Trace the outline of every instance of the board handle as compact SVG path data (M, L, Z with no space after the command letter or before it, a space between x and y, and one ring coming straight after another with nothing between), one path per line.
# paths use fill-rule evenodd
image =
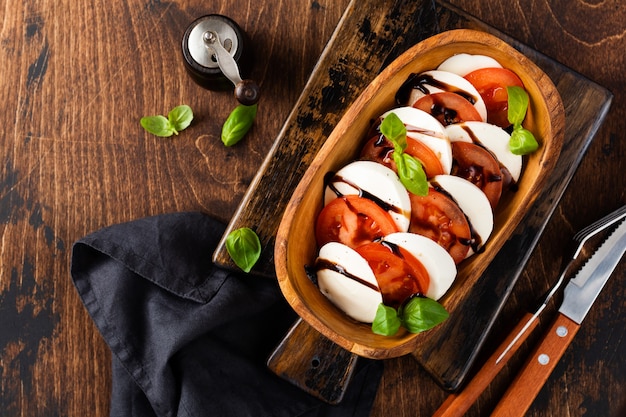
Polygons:
M268 368L277 375L317 398L330 404L336 404L340 403L350 382L357 362L358 356L340 347L325 337L300 318L294 324L267 361Z

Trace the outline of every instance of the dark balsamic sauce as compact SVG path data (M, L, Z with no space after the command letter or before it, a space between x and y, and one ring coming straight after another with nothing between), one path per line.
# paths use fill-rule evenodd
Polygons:
M472 142L484 149L493 155L495 160L499 162L500 170L502 175L496 180L503 181L503 188L513 192L517 191L518 185L514 180L510 172L507 167L503 165L495 155L487 148L482 143L470 127L466 125L462 125L463 130L469 135Z
M468 100L471 104L475 104L478 99L475 95L456 86L449 84L437 79L429 74L420 74L412 73L402 85L397 92L395 98L398 105L407 105L410 97L413 90L418 90L424 94L430 94L429 87L435 87L443 91L455 93Z
M481 238L476 231L467 215L464 213L466 219L470 228L470 239L457 238L458 242L466 246L470 246L475 253L482 253L484 250L484 246ZM454 203L458 205L458 203L451 194L447 192L444 188L435 181L431 181L431 184L436 191L441 193L451 199Z
M386 202L373 194L361 188L357 185L343 177L332 173L332 175L327 175L325 182L329 189L337 195L337 197L343 197L344 195L337 188L335 184L340 183L344 183L357 190L358 196L371 200L385 211L392 212L407 216L407 214L401 208L387 202Z
M318 258L315 263L314 270L317 272L324 269L330 270L338 273L359 283L375 291L380 291L377 286L349 272L342 266L338 264L322 258Z
M443 139L445 139L445 136L438 132L413 126L411 125L407 125L405 124L407 132L407 134L412 133L414 133L432 137Z
M405 257L401 250L400 251L400 246L394 243L383 240L379 242L384 246L388 248L394 255L395 256L402 259L405 259ZM415 282L418 287L418 294L425 294L424 287L423 289L419 281L415 276ZM412 274L407 274L410 275Z
M385 136L379 133L374 137L376 138L373 143L373 147L375 148L377 153L376 158L387 163L393 161L393 156L394 148L390 141L386 140ZM372 136L372 140L375 138Z
M443 125L448 125L453 124L458 122L458 112L455 110L447 107L443 104L442 100L438 100L436 96L432 96L433 103L430 109L430 113L439 120L443 120Z
M486 174L483 166L475 164L471 164L466 166L460 163L461 159L457 153L457 149L454 142L452 148L453 163L451 171L451 175L458 176L467 180L476 185L482 189L487 184L497 182L502 182L503 178L502 172L503 166L499 164L500 175L494 172L493 173L487 172ZM478 146L486 151L497 161L497 158L487 149L475 143L474 145Z

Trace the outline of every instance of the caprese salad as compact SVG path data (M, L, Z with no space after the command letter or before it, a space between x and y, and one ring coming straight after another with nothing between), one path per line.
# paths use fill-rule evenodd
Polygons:
M513 191L522 173L523 155L535 150L538 145L532 134L521 127L528 105L528 96L519 77L490 57L482 55L457 54L447 59L438 68L410 76L396 94L397 107L382 114L369 133L361 150L360 157L329 176L325 184L324 205L316 221L315 235L319 249L314 270L318 287L327 298L350 317L360 322L371 323L374 333L393 335L402 326L413 332L425 331L447 318L447 313L437 301L446 293L456 278L458 263L482 251L494 229L494 214L503 193Z

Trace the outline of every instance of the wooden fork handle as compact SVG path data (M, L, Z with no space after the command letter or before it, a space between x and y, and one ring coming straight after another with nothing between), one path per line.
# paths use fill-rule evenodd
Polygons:
M527 313L477 373L463 389L459 393L450 394L444 402L435 413L432 417L462 417L475 402L513 355L537 326L538 321L531 313ZM527 329L520 336L503 357L502 354L520 332L527 325Z

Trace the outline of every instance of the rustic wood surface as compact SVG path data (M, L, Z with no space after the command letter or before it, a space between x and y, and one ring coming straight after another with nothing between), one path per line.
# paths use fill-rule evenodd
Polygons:
M165 212L200 210L228 222L289 114L349 1L227 1L199 2L120 1L88 3L43 0L39 2L10 2L1 9L0 88L2 92L0 198L0 409L5 416L108 416L110 385L110 354L78 297L69 277L70 245L81 236L111 224ZM522 317L516 306L533 303L540 287L547 288L558 273L566 244L577 230L626 202L623 169L626 96L625 92L626 6L619 0L601 2L456 0L452 3L611 90L615 96L611 110L590 147L520 279L509 308L505 307L503 317ZM528 416L620 416L626 414L626 358L625 269L622 263L603 291L567 352L531 407ZM259 112L257 123L245 141L233 148L224 148L219 141L220 124L234 104L231 94L202 91L185 75L178 43L189 22L206 13L222 13L234 18L255 41L257 55L252 77L261 83L263 100L272 101L271 109ZM371 416L403 415L430 416L447 396L411 356L385 361L385 370ZM173 139L161 139L145 134L137 122L143 115L164 113L181 102L189 104L197 115L193 127ZM513 362L485 393L467 415L487 415L512 378ZM494 348L514 322L501 320L502 333L492 335Z

